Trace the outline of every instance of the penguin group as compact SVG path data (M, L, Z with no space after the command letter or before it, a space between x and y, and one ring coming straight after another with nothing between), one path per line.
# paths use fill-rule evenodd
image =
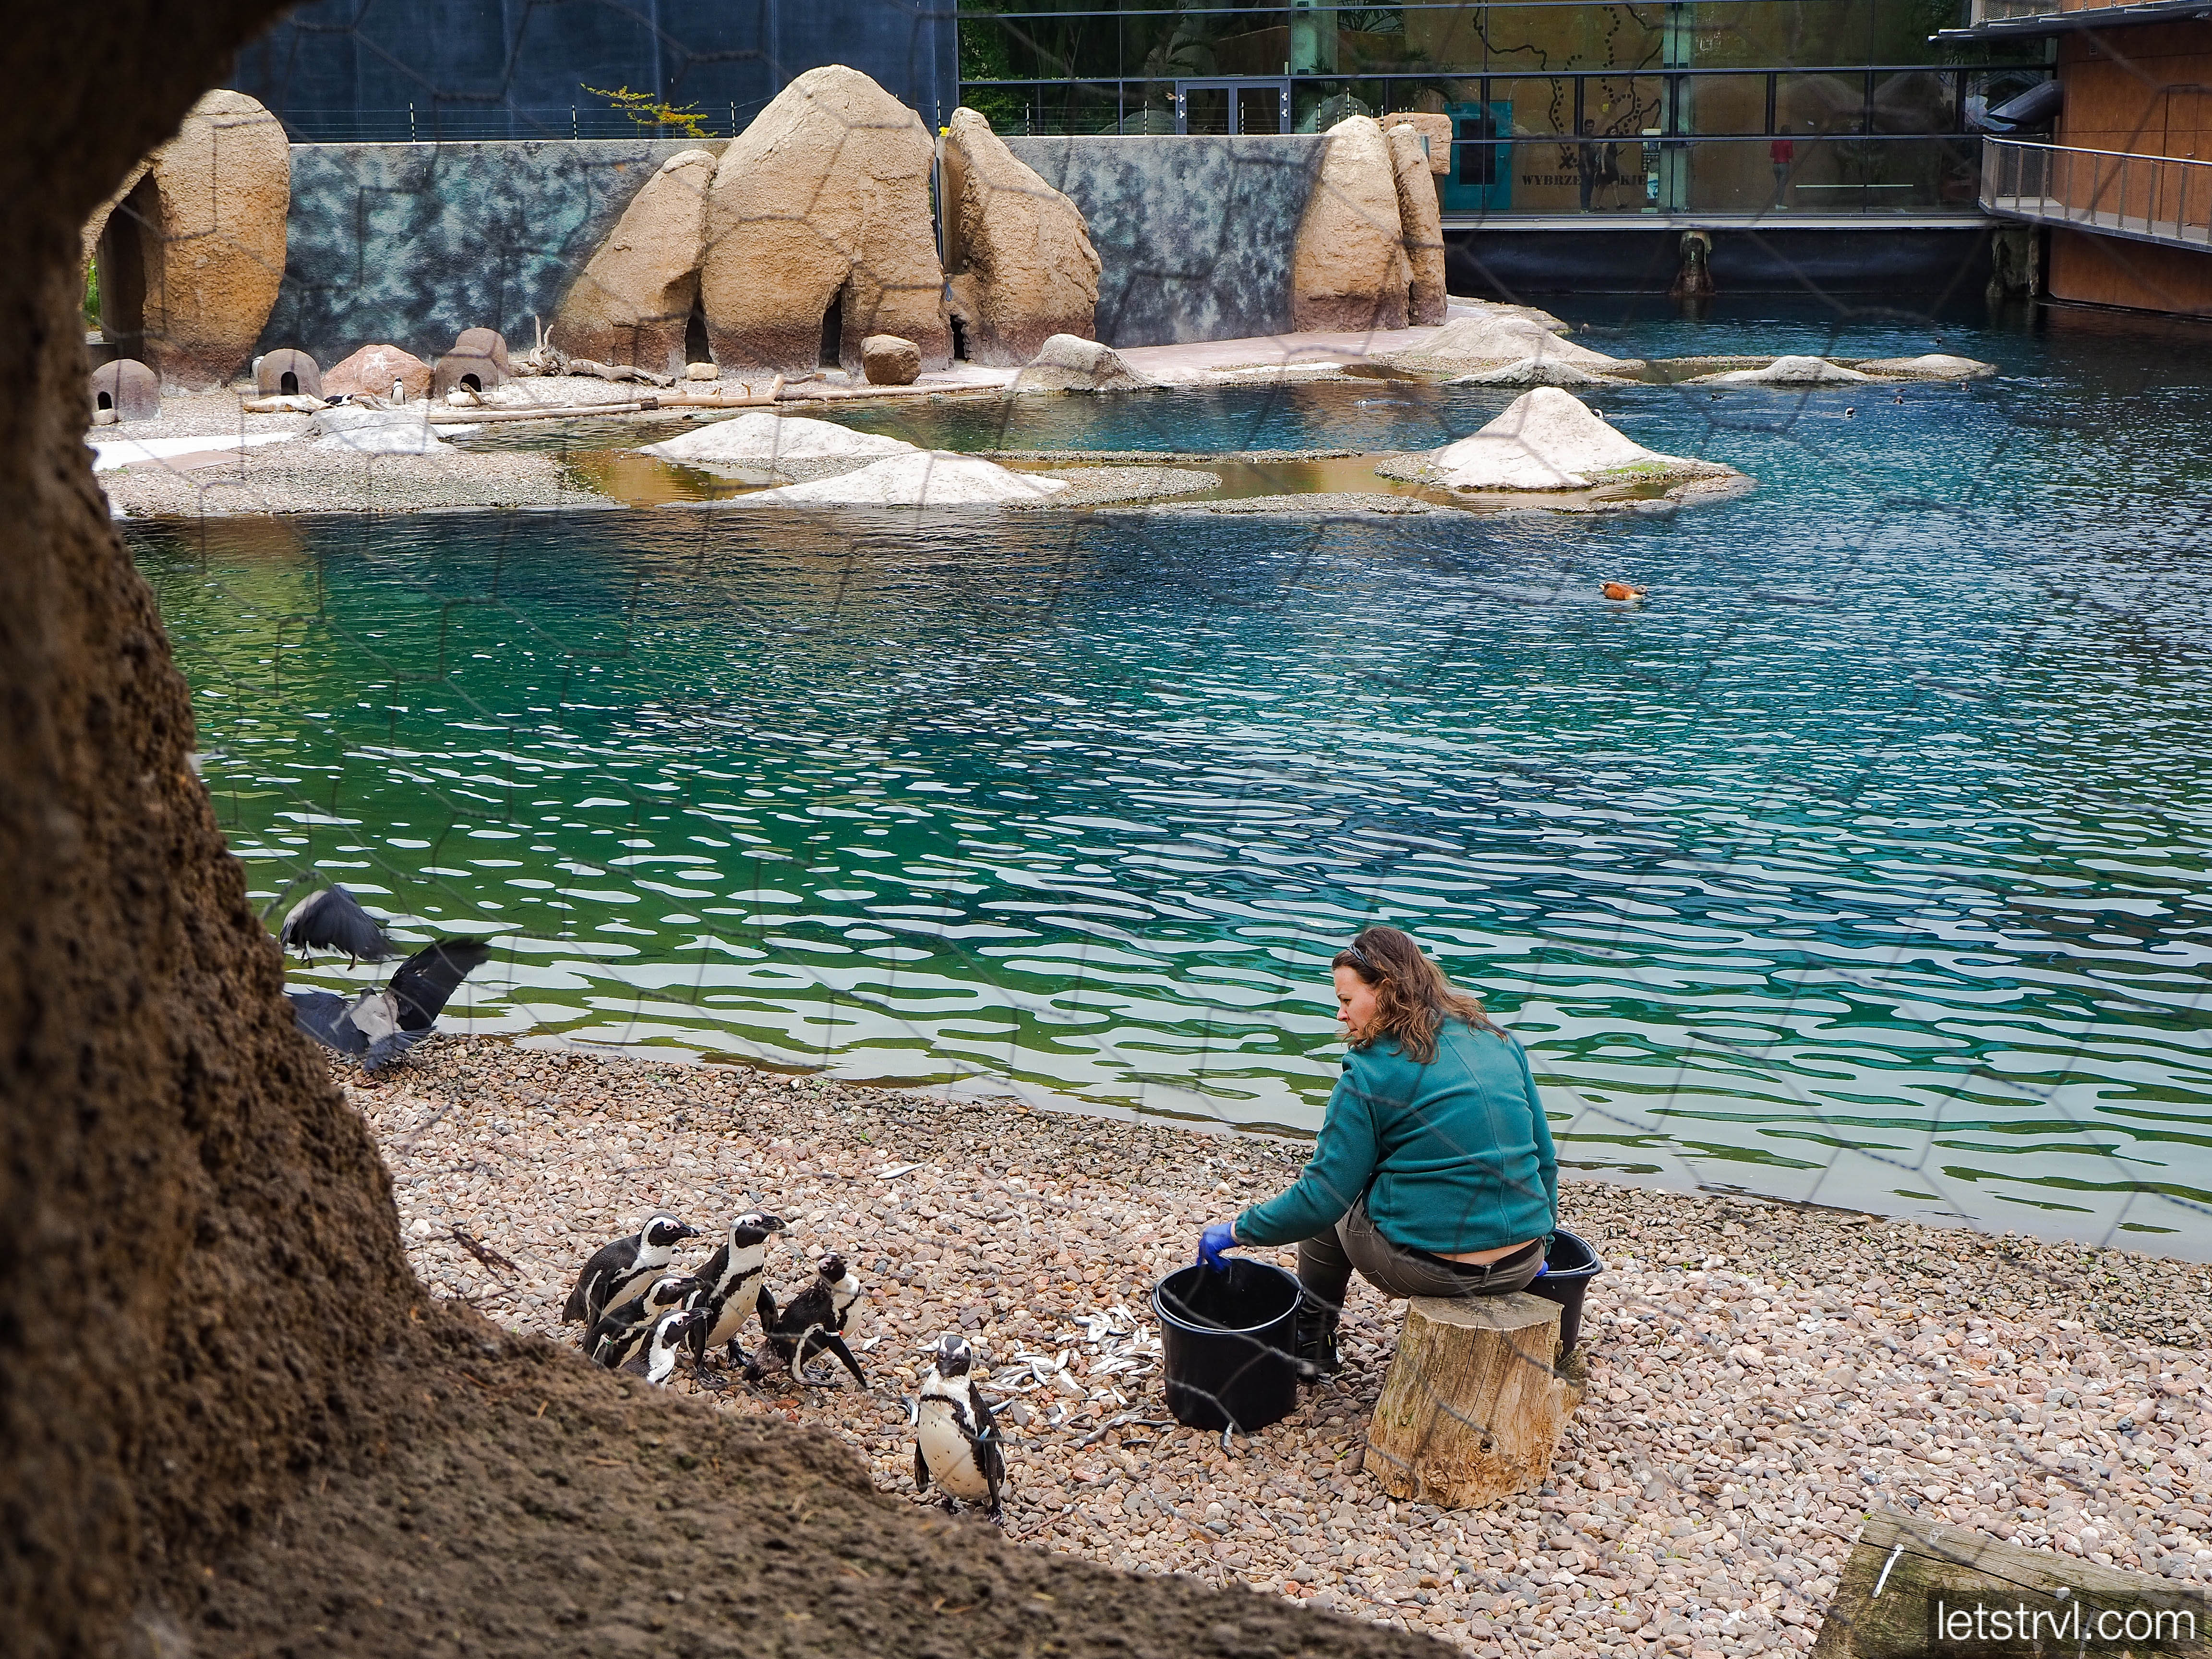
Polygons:
M740 1337L748 1319L757 1319L764 1345L785 1362L794 1381L809 1387L832 1386L811 1375L811 1362L824 1352L841 1363L863 1390L868 1380L844 1337L864 1288L841 1254L822 1257L814 1279L781 1308L767 1285L769 1244L786 1226L781 1217L750 1209L732 1219L726 1237L705 1261L686 1271L673 1266L676 1249L701 1232L672 1214L656 1213L638 1232L603 1245L586 1262L562 1310L563 1321L584 1326L583 1350L595 1363L616 1370L642 1363L648 1382L665 1385L683 1357L703 1381L710 1360L756 1382L762 1374L759 1358L745 1351Z

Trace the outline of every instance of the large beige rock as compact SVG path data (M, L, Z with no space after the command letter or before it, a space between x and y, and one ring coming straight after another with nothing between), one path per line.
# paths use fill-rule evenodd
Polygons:
M1842 367L1820 357L1801 355L1784 356L1759 368L1729 371L1695 377L1684 384L1771 385L1791 386L1862 384L1872 379L1869 374Z
M1066 480L1015 471L976 456L943 451L915 453L889 457L833 477L759 491L724 502L728 507L822 506L945 507L1038 505L1071 487Z
M907 386L914 384L921 374L921 362L919 349L913 342L891 334L871 335L862 341L861 354L864 375L869 384L881 386Z
M1016 392L1109 392L1146 389L1156 384L1134 372L1115 351L1099 342L1073 335L1055 335L1044 341L1035 359L1017 375L1011 389Z
M1634 442L1565 390L1546 386L1529 391L1475 434L1430 453L1418 473L1421 480L1455 489L1486 491L1573 491L1641 477L1724 476L1732 470L1712 464L1654 453Z
M550 331L562 349L574 356L678 376L685 370L685 332L698 292L698 273L704 249L705 208L717 158L706 149L687 149L670 157L637 192L561 301Z
M1394 166L1402 242L1410 273L1407 321L1417 327L1444 322L1447 310L1445 252L1442 235L1439 193L1424 153L1419 133L1401 121L1387 134Z
M1453 139L1452 118L1443 112L1395 112L1385 118L1385 125L1393 129L1401 125L1410 126L1420 138L1425 140L1425 152L1426 167L1432 175L1444 175L1451 170L1450 149Z
M255 99L219 89L206 94L188 114L176 137L153 155L135 183L87 227L86 241L98 247L102 278L102 329L106 337L140 352L165 383L189 389L223 385L246 365L274 305L284 271L290 179L289 140L278 121Z
M852 371L860 368L860 343L872 333L893 333L915 342L928 368L947 365L950 343L930 196L934 145L917 116L862 73L831 64L798 76L724 151L714 169L708 202L701 291L712 349L725 373L753 367L799 372L817 367L827 321L835 320L838 362Z
M963 320L967 356L977 363L1006 366L1029 363L1048 337L1061 333L1088 338L1094 331L1101 262L1089 238L1086 221L1073 203L1011 153L981 114L964 106L955 111L942 149L940 189L945 204L946 268L956 310Z
M428 362L389 343L365 345L322 374L322 388L325 397L372 395L391 401L396 382L401 388L404 400L425 398L430 391L433 370Z
M1598 374L1625 368L1628 363L1562 337L1547 314L1518 307L1480 306L1470 313L1449 319L1423 343L1394 358L1410 366L1468 372L1534 359L1540 363L1569 363Z
M1300 331L1393 330L1406 327L1410 270L1404 247L1395 170L1387 137L1373 118L1354 115L1329 128L1323 161L1300 225L1296 242L1293 283L1293 328Z

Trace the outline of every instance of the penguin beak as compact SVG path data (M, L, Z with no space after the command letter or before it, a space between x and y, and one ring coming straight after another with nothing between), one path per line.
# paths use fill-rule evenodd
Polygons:
M770 1233L781 1232L785 1230L786 1224L781 1218L770 1215L762 1217L762 1224L764 1231Z
M678 1237L682 1238L695 1238L701 1236L699 1230L684 1224L679 1224Z

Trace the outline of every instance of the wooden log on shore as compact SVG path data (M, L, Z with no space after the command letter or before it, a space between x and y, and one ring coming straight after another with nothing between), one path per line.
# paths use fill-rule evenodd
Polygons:
M2143 1659L2212 1653L2212 1597L2200 1586L2185 1586L2055 1553L2009 1545L1960 1527L1928 1522L1897 1510L1870 1513L1845 1566L1812 1651L1812 1659L1907 1659L1953 1651L1968 1655L2094 1654Z
M1467 1299L1417 1298L1410 1302L1392 1364L1370 1424L1364 1465L1391 1496L1452 1508L1475 1507L1538 1487L1545 1479L1577 1391L1556 1371L1561 1311L1558 1304L1524 1292Z

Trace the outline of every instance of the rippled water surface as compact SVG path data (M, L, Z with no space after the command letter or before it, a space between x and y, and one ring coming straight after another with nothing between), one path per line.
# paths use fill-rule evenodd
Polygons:
M569 514L239 522L132 531L196 694L207 780L264 901L313 867L405 920L407 933L499 929L505 949L448 1018L455 1026L691 1051L905 1082L975 1079L1094 1103L1297 1130L1312 1127L1336 1069L1324 964L1345 935L1376 918L1411 927L1528 1042L1570 1164L1629 1178L1707 1184L2205 1254L2212 1182L2209 983L2212 557L2203 538L2212 410L2202 346L2140 333L2042 334L1795 318L1632 324L1606 343L1621 352L1960 349L2002 362L2005 378L1976 386L1796 394L1635 386L1592 398L1641 442L1742 467L1756 494L1670 517L1415 520L1107 516L806 517L682 507ZM1376 383L1127 398L871 410L868 425L965 448L1424 447L1480 425L1510 394ZM1651 588L1634 611L1596 598L1604 576Z

